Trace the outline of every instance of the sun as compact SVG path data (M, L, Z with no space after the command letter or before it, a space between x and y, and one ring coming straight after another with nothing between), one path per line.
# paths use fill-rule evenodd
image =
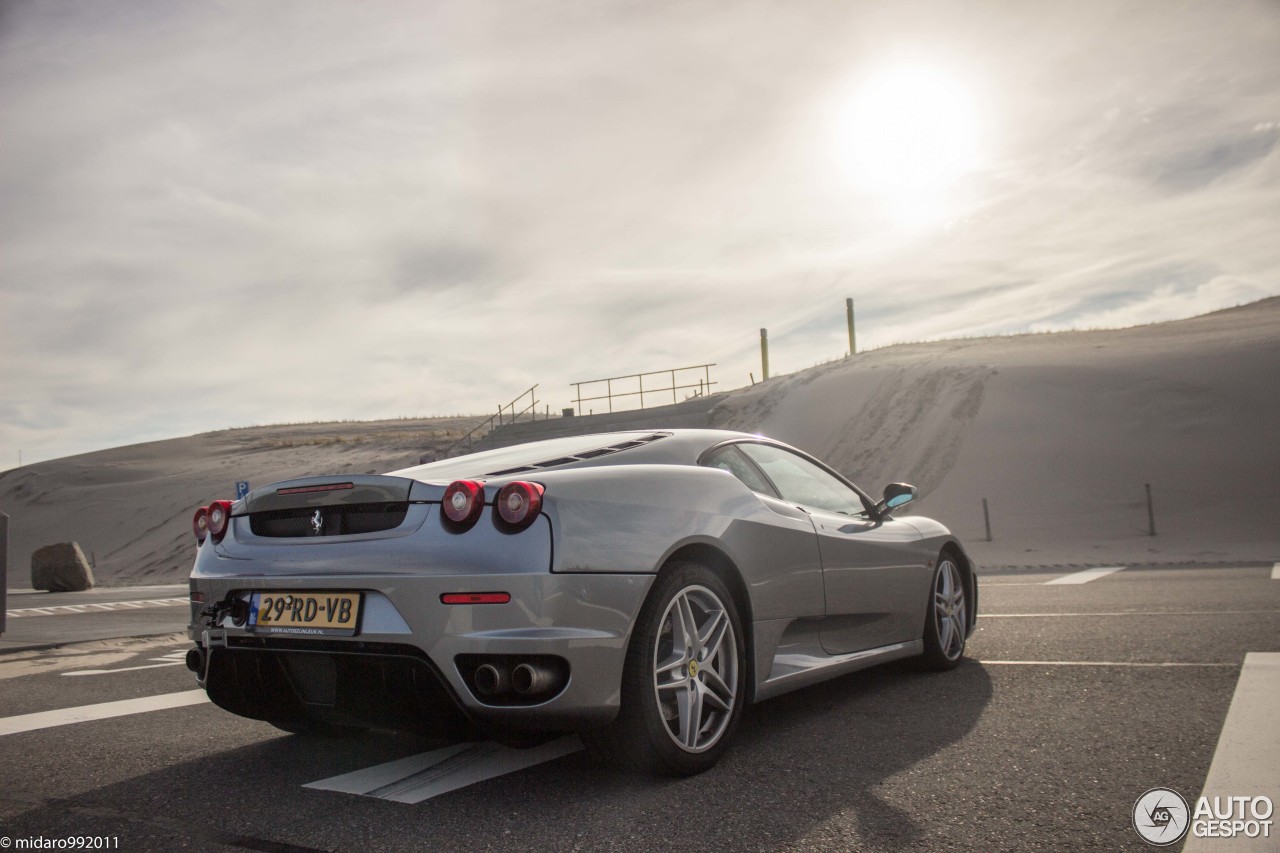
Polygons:
M883 68L864 79L840 106L838 144L843 171L858 188L878 195L895 217L912 221L931 220L945 214L951 188L977 166L980 148L979 117L972 91L959 76L944 69L921 64L906 64Z

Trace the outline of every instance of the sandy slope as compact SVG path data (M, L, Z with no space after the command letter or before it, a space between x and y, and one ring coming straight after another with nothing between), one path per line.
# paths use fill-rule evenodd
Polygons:
M950 525L987 564L1045 564L1116 561L1280 559L1280 297L1189 320L1121 330L949 341L886 348L760 384L726 400L716 421L723 426L756 430L815 452L875 494L894 479L918 484L924 496L918 510ZM1158 536L1149 537L1144 484L1152 484ZM981 499L989 499L994 541L986 544Z
M74 540L96 559L95 574L100 585L171 582L184 580L194 555L190 521L195 508L218 498L234 498L234 482L245 480L256 486L286 478L331 472L376 473L417 463L420 454L440 451L483 419L476 417L256 427L215 432L186 438L147 443L44 462L0 474L0 509L10 516L9 588L30 587L30 554L36 549L51 542Z
M1124 330L949 341L884 348L731 392L711 415L715 426L764 432L822 456L875 494L892 479L914 482L925 495L918 509L951 525L985 565L1240 559L1280 561L1280 297L1195 319ZM444 446L476 422L474 418L250 428L133 446L33 465L0 475L0 508L11 516L10 587L28 586L30 552L43 544L74 539L96 556L99 581L105 584L174 581L183 579L191 561L190 515L196 505L231 495L234 481L266 482L310 473L391 471ZM1153 485L1158 536L1147 536L1145 483ZM989 498L994 541L985 543L981 498Z

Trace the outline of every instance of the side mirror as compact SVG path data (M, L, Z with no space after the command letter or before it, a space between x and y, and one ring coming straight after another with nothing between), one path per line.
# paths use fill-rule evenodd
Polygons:
M885 487L882 506L885 511L899 508L908 504L915 500L919 494L915 486L902 483L892 483Z

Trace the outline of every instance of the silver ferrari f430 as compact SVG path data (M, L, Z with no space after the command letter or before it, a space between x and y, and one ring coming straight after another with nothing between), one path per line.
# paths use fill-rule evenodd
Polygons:
M192 522L198 547L191 579L190 667L214 704L295 733L330 735L377 727L462 739L489 737L517 745L557 732L577 732L594 752L625 765L657 773L688 775L710 768L728 747L745 705L886 661L918 655L929 668L946 670L958 664L976 622L977 569L955 537L935 520L902 514L917 492L911 485L890 484L878 501L814 457L759 435L707 430L668 430L558 438L462 456L380 475L311 477L277 483L198 509Z

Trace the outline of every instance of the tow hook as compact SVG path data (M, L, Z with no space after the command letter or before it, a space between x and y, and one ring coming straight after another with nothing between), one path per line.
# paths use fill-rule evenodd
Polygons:
M208 674L215 648L225 648L227 644L227 630L214 628L203 630L201 637L201 642L187 652L185 663L188 669L196 673L199 684L203 686L207 684Z

